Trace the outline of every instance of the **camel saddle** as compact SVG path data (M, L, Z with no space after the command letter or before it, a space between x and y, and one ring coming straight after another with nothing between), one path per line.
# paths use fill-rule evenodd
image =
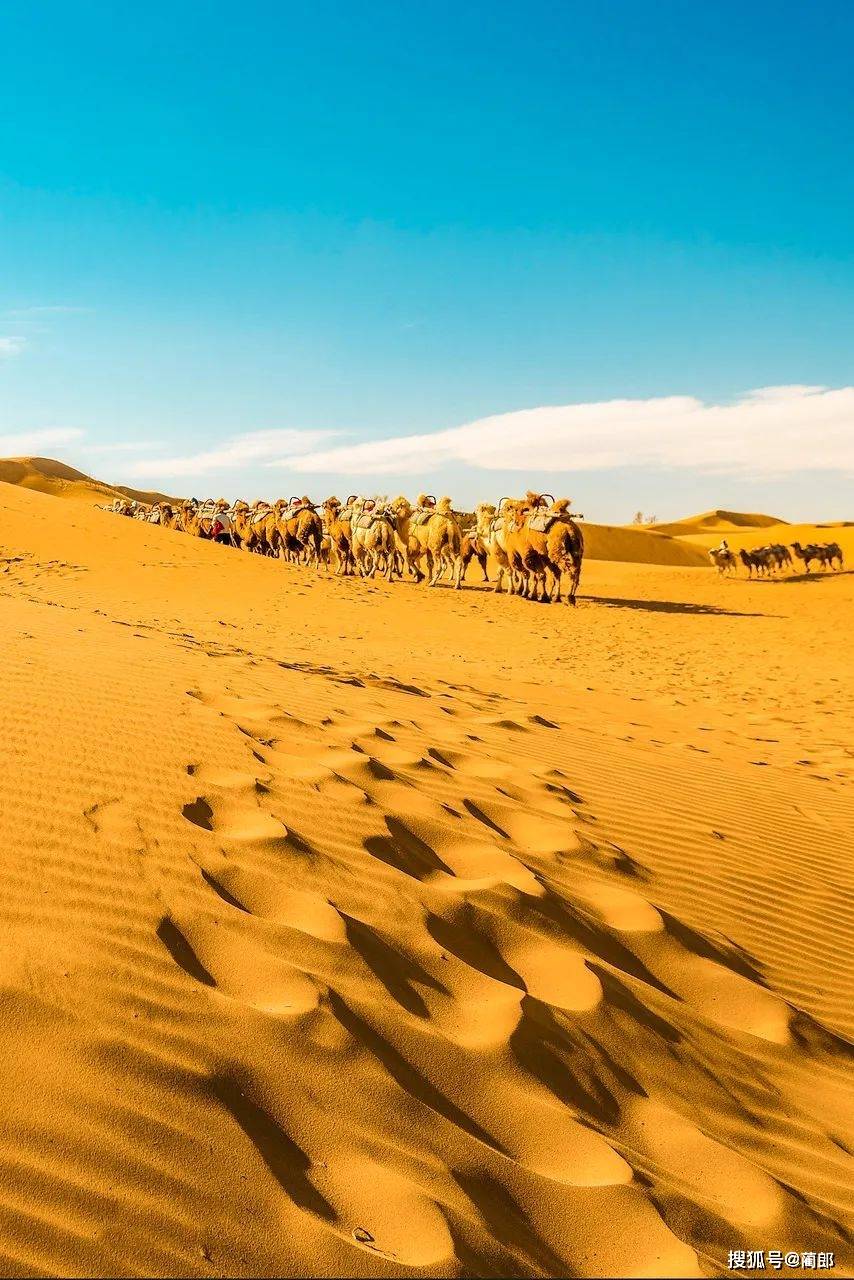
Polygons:
M435 513L436 514L435 508L419 508L412 515L410 523L416 527L426 525Z
M536 511L525 519L524 526L533 531L544 534L548 532L552 525L558 517L554 514L548 512Z
M388 511L385 509L379 509L374 508L367 510L363 510L358 516L355 523L355 528L368 529L381 520L391 523Z

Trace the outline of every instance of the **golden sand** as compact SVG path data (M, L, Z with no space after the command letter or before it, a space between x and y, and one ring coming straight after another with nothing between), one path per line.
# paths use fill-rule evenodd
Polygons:
M854 1222L852 895L854 691L850 645L854 574L749 583L678 563L586 562L578 608L547 607L481 590L475 565L465 591L328 577L0 483L0 634L2 638L0 1045L0 1267L5 1274L692 1276L725 1272L729 1249L829 1250L850 1276ZM704 550L659 534L620 530L630 543Z

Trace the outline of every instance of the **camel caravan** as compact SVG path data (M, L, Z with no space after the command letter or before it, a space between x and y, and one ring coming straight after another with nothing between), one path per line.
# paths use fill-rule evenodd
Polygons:
M838 543L802 545L797 541L789 548L782 544L771 544L750 550L740 549L737 553L732 550L724 539L718 547L709 550L710 560L722 576L736 574L739 563L744 567L749 578L775 576L783 569L794 570L798 568L796 560L802 561L805 573L809 573L812 564L818 565L824 570L842 569L844 564L842 551Z
M473 517L453 510L450 498L419 493L414 506L402 495L390 501L350 495L344 503L332 495L318 506L306 496L278 500L273 503L218 500L146 503L119 497L105 510L250 552L333 571L338 576L383 577L389 580L408 578L434 586L446 580L459 591L472 560L478 561L484 583L489 583L488 559L498 568L492 590L511 594L542 602L576 602L585 546L577 512L570 512L571 500L530 492L522 499L502 498L498 505L480 504Z

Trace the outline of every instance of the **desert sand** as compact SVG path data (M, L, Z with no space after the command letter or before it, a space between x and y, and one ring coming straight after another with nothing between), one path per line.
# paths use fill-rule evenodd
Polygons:
M95 510L104 493L0 483L0 633L2 640L0 1044L0 1268L4 1274L692 1276L726 1274L729 1249L832 1250L838 1275L854 1275L852 801L854 573L722 581L707 565L703 539L719 531L690 521L681 532L605 531L583 574L578 608L538 605L482 590L475 564L464 592L329 577ZM764 542L774 526L746 525L742 536ZM850 561L854 529L835 529Z

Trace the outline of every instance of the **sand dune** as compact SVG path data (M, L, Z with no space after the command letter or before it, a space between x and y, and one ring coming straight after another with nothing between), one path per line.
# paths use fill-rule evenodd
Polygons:
M848 636L854 611L854 574L775 584L722 580L680 565L587 563L577 610L467 591L329 578L12 486L0 485L0 702L5 766L0 777L2 1076L6 1122L0 1135L0 1267L4 1274L683 1276L724 1273L729 1249L833 1250L839 1275L854 1271L852 881L854 693Z
M22 457L18 458L0 458L0 481L52 496L67 498L92 504L109 504L115 497L123 496L147 503L169 500L165 494L111 485L95 479L57 460L37 457Z
M788 523L776 517L760 513L745 513L716 509L711 511L670 523L657 523L647 527L660 533L678 536L706 533L720 534L738 530L750 531L761 530Z
M585 542L585 556L589 559L678 567L709 567L708 558L704 552L682 540L657 531L629 527L600 525L585 520L583 527Z

